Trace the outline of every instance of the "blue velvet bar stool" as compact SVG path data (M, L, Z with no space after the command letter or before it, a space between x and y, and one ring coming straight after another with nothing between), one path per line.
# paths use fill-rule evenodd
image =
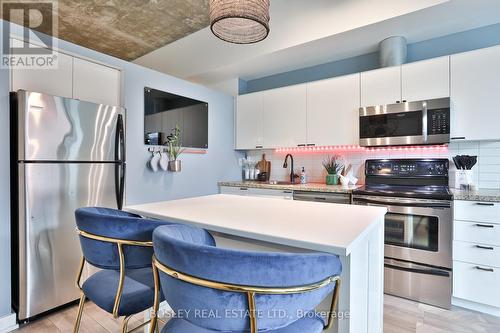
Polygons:
M154 313L157 313L162 294L177 316L167 322L161 333L262 332L285 333L316 333L332 326L339 294L340 285L341 263L338 256L324 253L284 253L252 252L218 248L212 236L205 230L185 225L172 225L156 228L153 234L154 255L153 262L155 281L155 298ZM323 318L314 309L333 291L333 296L329 315ZM153 316L153 325L157 319Z
M116 318L124 316L121 332L127 332L128 322L133 315L153 307L155 293L154 288L154 280L152 272L152 258L153 254L152 235L155 228L171 223L163 221L143 218L137 215L118 210L98 207L84 207L76 210L75 215L83 256L77 278L77 285L81 290L80 304L74 328L75 333L79 331L80 324L86 298L94 302L97 306L111 314ZM100 269L99 271L93 274L80 285L83 268L86 262ZM135 329L150 323L146 322Z

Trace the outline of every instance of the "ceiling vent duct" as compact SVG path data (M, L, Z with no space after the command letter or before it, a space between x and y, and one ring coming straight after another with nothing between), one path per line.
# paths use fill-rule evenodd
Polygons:
M380 42L379 47L379 57L380 67L387 67L401 65L405 63L407 59L407 42L405 37L399 36L393 36L385 39Z

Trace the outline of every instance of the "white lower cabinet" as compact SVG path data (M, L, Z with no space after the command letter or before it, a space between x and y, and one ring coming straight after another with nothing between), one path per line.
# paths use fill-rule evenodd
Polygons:
M478 264L455 261L453 265L453 274L454 278L453 293L455 297L478 303L500 308L500 289L499 285L500 277L500 269Z
M454 201L454 213L455 219L454 223L453 260L453 296L461 301L458 305L467 307L475 310L500 315L500 215L498 211L500 207L499 203L464 201Z
M293 190L282 190L266 189L252 188L243 186L239 187L227 186L220 186L220 193L223 194L239 195L246 196L264 197L273 198L281 198L289 200L293 200Z

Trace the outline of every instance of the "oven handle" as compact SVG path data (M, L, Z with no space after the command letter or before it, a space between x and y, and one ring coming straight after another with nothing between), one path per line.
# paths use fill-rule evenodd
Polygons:
M448 203L432 202L421 202L415 203L417 202L406 201L400 202L388 200L382 200L384 199L377 200L355 197L354 199L354 203L365 203L386 206L388 205L393 206L403 206L412 207L435 208L449 208L452 206Z
M385 262L384 267L397 270L421 274L431 275L445 277L450 277L450 273L447 271L431 268L417 268L405 267L386 263Z

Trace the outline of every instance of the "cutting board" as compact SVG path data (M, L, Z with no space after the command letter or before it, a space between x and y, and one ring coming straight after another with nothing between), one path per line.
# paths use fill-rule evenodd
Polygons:
M271 162L266 160L265 158L265 154L263 154L262 157L262 159L258 162L256 167L260 170L261 174L262 172L266 172L267 174L267 179L265 180L269 180L270 179L271 167Z

